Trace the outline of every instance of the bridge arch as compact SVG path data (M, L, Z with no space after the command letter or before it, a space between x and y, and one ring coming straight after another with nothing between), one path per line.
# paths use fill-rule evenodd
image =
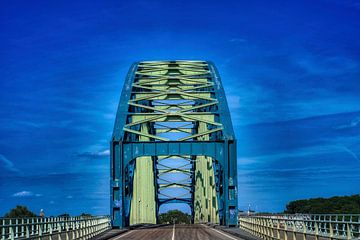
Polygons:
M122 92L115 123L111 146L111 211L114 227L122 227L140 222L154 223L156 212L160 205L171 202L187 202L192 208L192 215L196 221L220 222L225 225L236 225L237 200L236 159L236 142L224 93L220 78L215 67L211 62L201 61L150 61L134 63L130 69ZM169 157L180 157L189 160L188 168L170 167L171 172L188 172L190 177L184 183L160 182L165 180L158 176L169 170L158 168L164 165L158 162ZM189 189L190 194L189 198L181 197L160 198L161 189L175 186ZM212 217L201 217L207 215Z

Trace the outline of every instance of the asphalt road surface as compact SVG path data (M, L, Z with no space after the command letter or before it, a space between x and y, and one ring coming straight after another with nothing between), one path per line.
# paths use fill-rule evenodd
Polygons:
M111 238L111 240L133 240L138 239L161 240L191 240L195 239L204 240L240 240L240 238L234 236L216 229L203 225L196 224L192 225L176 224L177 225L159 226L161 227L142 229L137 229L131 230L121 234L118 236Z

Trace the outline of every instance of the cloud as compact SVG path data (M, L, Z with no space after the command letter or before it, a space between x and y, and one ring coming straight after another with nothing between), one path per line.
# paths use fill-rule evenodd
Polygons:
M310 74L326 76L336 75L356 71L358 70L358 65L355 61L351 59L346 57L336 56L323 57L309 54L310 55L305 55L301 57L297 57L296 64L305 70Z
M344 146L341 146L339 147L343 149L348 153L356 160L360 162L360 160L358 156L350 149L349 148Z
M20 173L20 172L14 165L12 161L11 161L1 154L0 155L0 162L3 164L1 164L5 170L6 170L13 173Z
M14 197L33 197L33 196L37 197L41 197L44 195L39 193L34 193L30 191L24 190L23 191L17 192L12 195Z
M95 152L86 152L78 154L77 153L77 157L84 158L89 158L94 159L101 158L105 157L110 156L110 150L106 149L108 150L99 151Z
M319 157L322 155L332 154L330 155L345 153L350 155L354 160L360 161L358 157L352 150L347 147L339 145L332 145L321 145L312 147L298 148L292 151L283 151L279 153L270 154L264 155L259 155L251 157L242 157L238 158L238 165L241 166L265 163L268 163L276 161L287 161L291 159L305 159L313 157Z
M226 96L227 100L227 102L229 106L230 109L236 109L240 108L240 96L238 95L233 95L231 94Z
M11 196L16 197L30 197L35 195L31 192L29 191L24 191L26 190L22 191L12 194L14 195Z
M246 39L242 38L233 38L229 40L229 42L234 43L243 43L247 41Z
M345 129L357 127L360 123L360 117L358 117L352 120L351 121L350 123L342 125L340 125L334 128L337 129Z
M70 195L69 195L65 197L68 199L72 199L74 197Z

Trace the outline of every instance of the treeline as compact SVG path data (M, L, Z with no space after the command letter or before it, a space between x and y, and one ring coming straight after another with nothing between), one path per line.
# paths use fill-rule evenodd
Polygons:
M287 204L286 207L285 213L293 214L298 213L303 213L324 214L328 213L335 214L360 214L360 195L353 195L351 196L337 196L329 198L316 198L300 200L292 201Z
M25 206L19 205L18 205L3 216L5 217L3 218L23 218L40 217ZM67 218L71 217L70 214L66 213L56 216L58 217L62 217ZM86 217L90 217L93 215L86 213L82 213L80 216L85 218ZM55 217L53 216L49 216L50 217ZM45 217L49 217L47 216L45 216Z
M191 222L191 216L178 210L171 210L165 213L159 214L159 223L163 224L174 223L181 223L190 224Z

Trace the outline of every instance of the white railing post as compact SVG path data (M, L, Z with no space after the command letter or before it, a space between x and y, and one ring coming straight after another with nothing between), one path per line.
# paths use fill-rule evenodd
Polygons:
M319 228L317 220L315 218L315 240L319 240Z
M6 224L5 219L2 219L1 222L1 230L2 228L1 233L2 235L1 240L5 240L5 230Z
M351 226L348 222L346 225L346 238L347 240L351 240L352 238L351 227L350 229Z
M65 236L66 240L69 240L69 225L68 221L66 221L65 226L65 232L66 230Z
M10 234L9 238L10 240L14 240L15 238L14 231L12 226L10 226L9 231L9 236Z
M53 227L51 224L49 227L49 232L50 236L49 234L49 240L52 240L53 228Z
M303 226L302 237L303 235L303 240L306 240L307 234L307 224L304 220L302 222Z
M22 218L21 221L21 232L20 236L23 237L24 237L25 234L24 229L24 220L26 219Z

